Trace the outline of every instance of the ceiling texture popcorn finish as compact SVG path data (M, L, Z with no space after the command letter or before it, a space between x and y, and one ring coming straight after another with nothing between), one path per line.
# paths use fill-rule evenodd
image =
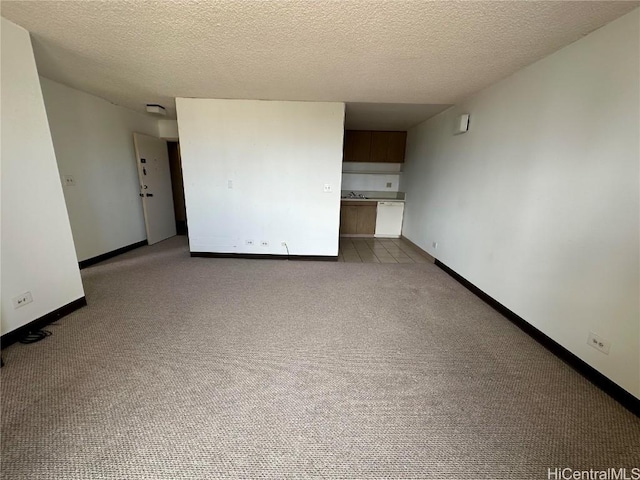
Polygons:
M348 0L288 1L149 2L137 1L2 1L1 15L31 31L40 75L106 99L114 103L143 112L147 102L165 105L169 117L175 117L174 97L225 98L431 104L452 104L583 36L638 6L638 2L597 1L493 2Z
M447 109L451 105L429 104L391 103L361 103L354 102L346 104L345 124L345 128L351 130L386 130L405 131L427 119Z

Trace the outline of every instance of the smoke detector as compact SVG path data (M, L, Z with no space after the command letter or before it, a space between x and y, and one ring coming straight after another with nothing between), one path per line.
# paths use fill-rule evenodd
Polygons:
M146 104L146 112L154 114L164 116L166 115L166 110L162 105L156 104Z

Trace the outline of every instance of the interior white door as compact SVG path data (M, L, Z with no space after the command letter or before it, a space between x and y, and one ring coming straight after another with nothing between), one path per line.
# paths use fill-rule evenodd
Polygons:
M140 195L142 199L148 244L153 244L176 235L176 229L170 171L168 153L166 141L145 134L133 133L140 187Z

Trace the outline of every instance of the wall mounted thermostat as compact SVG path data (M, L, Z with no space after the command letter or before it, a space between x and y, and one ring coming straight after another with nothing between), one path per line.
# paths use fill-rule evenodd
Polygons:
M469 128L470 116L469 114L463 114L458 117L458 118L456 122L456 126L455 133L453 133L457 135L460 134L465 133L467 132Z

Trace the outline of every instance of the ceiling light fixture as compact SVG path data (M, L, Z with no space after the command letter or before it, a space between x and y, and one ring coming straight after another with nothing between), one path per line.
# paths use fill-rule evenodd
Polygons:
M146 104L146 112L154 114L164 116L166 115L166 110L162 105L156 104Z

